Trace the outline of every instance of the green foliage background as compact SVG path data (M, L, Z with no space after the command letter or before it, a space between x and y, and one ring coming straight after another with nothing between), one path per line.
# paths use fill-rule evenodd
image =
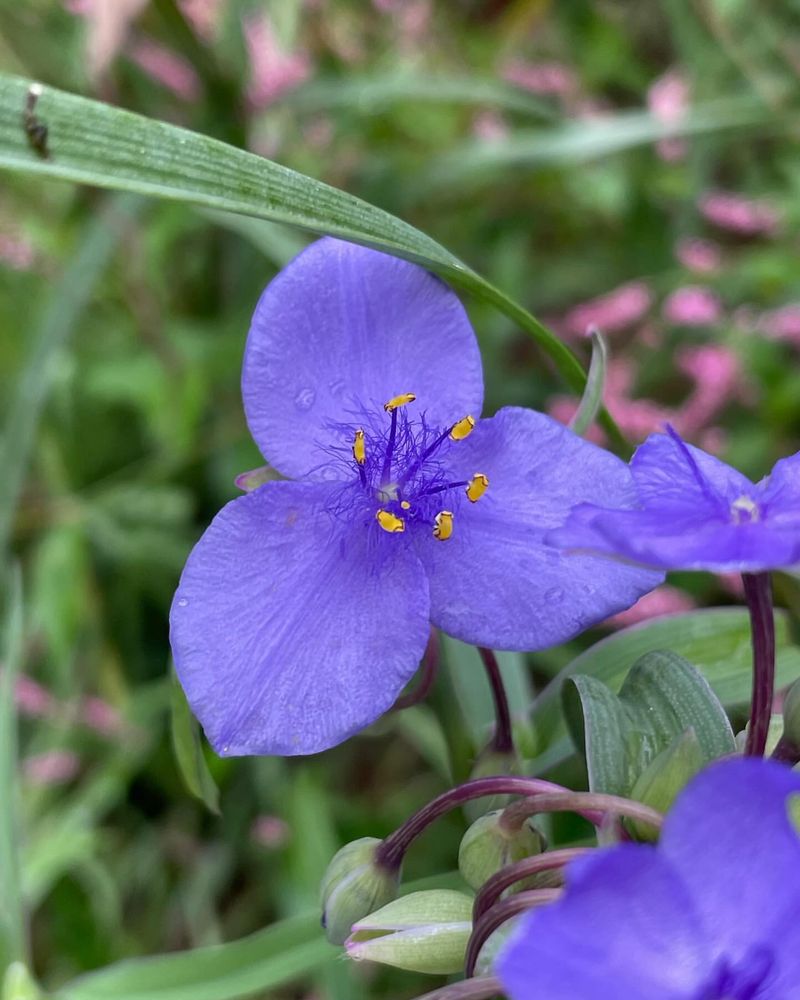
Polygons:
M348 965L318 939L315 910L318 879L338 845L360 836L387 834L422 803L469 773L488 733L487 690L469 651L448 643L448 668L427 705L388 718L345 746L311 760L220 760L208 751L199 769L189 722L179 711L177 737L198 792L220 797L218 814L189 792L173 749L167 611L186 553L219 507L234 495L233 477L263 463L245 428L239 394L240 362L250 314L264 284L310 237L301 231L257 219L37 176L18 167L0 185L0 234L33 249L27 267L0 262L0 409L4 425L0 533L23 576L24 617L16 648L9 628L3 678L16 666L51 693L46 712L19 717L19 781L4 783L5 840L16 829L21 854L18 872L35 978L66 996L190 997L250 995L337 1000L412 997L430 985L414 975ZM100 74L88 73L87 22L53 1L0 2L0 70L97 99L255 151L366 200L419 228L539 318L560 316L572 305L632 279L646 279L660 298L695 280L674 257L676 240L711 233L696 207L701 193L718 187L769 199L783 220L774 238L726 241L724 268L706 281L723 300L725 320L704 331L673 327L652 312L663 339L657 351L627 334L612 341L611 352L636 362L638 394L679 407L689 388L674 359L681 346L720 343L736 352L750 388L724 409L725 457L756 478L800 445L800 376L796 348L749 331L744 316L800 299L797 228L799 214L797 5L765 4L758 14L744 1L551 3L543 0L433 2L428 30L414 38L401 8L355 0L226 2L214 41L195 35L171 0L147 3ZM517 317L479 296L468 301L484 353L488 413L507 403L543 408L566 387ZM292 917L275 942L258 937L248 953L229 953L218 993L202 993L221 957L183 969L199 978L167 989L158 971L81 987L74 977L122 959L226 942ZM285 49L309 55L311 79L259 110L245 98L250 70L242 34L243 17L266 10ZM530 760L545 755L556 725L547 698L529 727L526 704L589 640L533 657L505 657L522 747ZM667 163L653 149L661 128L645 109L647 87L673 65L685 72L692 90L687 158ZM580 100L596 102L605 113L588 122L571 117L558 102L503 83L499 68L512 59L565 63L577 75ZM163 43L190 63L201 81L197 99L182 101L141 70L130 56L133 40ZM452 871L464 818L454 814L409 857L409 880ZM25 762L54 750L74 752L79 770L64 783L37 784ZM733 600L712 577L678 579L702 605ZM241 973L274 955L286 963L277 974L248 981ZM795 616L800 598L794 577L777 581L779 599ZM95 697L112 707L104 732L85 724ZM581 772L565 754L561 723L557 765L573 777ZM7 104L5 157L17 112Z

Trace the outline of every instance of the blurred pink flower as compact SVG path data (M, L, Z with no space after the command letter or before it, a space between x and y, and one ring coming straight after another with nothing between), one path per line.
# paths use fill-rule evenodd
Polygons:
M722 318L722 306L716 294L709 289L702 286L684 286L671 293L663 304L662 311L664 318L669 322L676 325L691 326L706 326L716 324Z
M277 816L264 814L257 817L251 828L251 838L257 845L270 849L276 849L285 845L290 837L290 828L284 820Z
M777 309L762 314L756 318L755 323L757 331L772 339L788 341L800 347L800 303L789 303Z
M472 125L472 131L476 138L487 143L502 141L509 135L509 126L498 112L486 108L475 115Z
M736 572L730 573L715 573L722 588L735 597L741 600L744 600L744 585L741 574Z
M30 756L22 761L21 770L23 778L31 784L38 786L49 786L67 783L76 777L80 769L80 758L72 751L54 750Z
M705 194L698 200L698 207L706 219L720 228L746 236L772 235L777 231L780 220L777 211L764 200L750 199L731 192L716 191Z
M739 358L730 348L720 345L703 345L683 349L677 356L677 367L694 381L695 385L691 394L674 415L673 422L682 435L691 435L707 427L708 423L731 401L739 394L742 384L742 373Z
M222 0L178 0L178 4L184 16L190 23L199 36L207 41L212 39L218 23L220 13L224 9Z
M286 52L280 44L268 15L264 12L246 16L243 21L244 36L250 64L250 81L247 92L251 104L257 108L264 108L306 80L311 74L311 62L306 54L299 52Z
M711 241L694 238L690 238L679 241L675 249L676 257L683 266L689 270L701 274L713 274L720 270L722 262L722 255L719 245Z
M56 701L47 689L31 678L21 674L16 680L15 691L15 703L20 714L29 717L46 717L55 713Z
M555 62L545 62L533 63L517 59L510 61L501 67L500 74L505 81L528 91L542 95L564 96L575 93L579 87L575 72L566 65Z
M91 696L83 700L80 706L79 713L80 721L89 728L104 736L116 736L123 732L126 727L125 721L115 707L99 697Z
M648 620L666 615L690 611L696 607L696 603L687 593L668 584L664 584L642 597L630 608L606 620L605 625L614 628L625 628Z
M86 38L86 66L90 79L96 80L104 74L125 43L131 26L147 4L147 0L66 0L66 7L71 13L84 17L87 23Z
M591 326L597 326L603 333L614 333L632 326L645 316L652 304L652 295L649 288L644 282L634 281L620 286L604 295L573 307L564 317L563 325L567 333L583 336Z
M678 125L686 115L689 105L689 88L686 79L678 70L671 69L651 84L647 94L647 103L652 115L667 128ZM674 161L682 159L685 155L688 147L686 141L682 137L667 136L657 141L656 148L659 156L666 161Z
M190 63L171 50L149 39L142 39L129 46L127 52L130 59L140 67L143 71L183 100L189 102L196 101L200 95L200 80Z
M32 245L26 241L7 234L0 233L0 265L4 265L13 270L25 271L31 268L35 259L35 253Z

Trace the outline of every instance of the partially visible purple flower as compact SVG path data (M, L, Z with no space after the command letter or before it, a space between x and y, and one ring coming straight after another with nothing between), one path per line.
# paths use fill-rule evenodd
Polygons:
M562 898L523 917L497 960L497 971L510 1000L607 1000L618 997L628 1000L800 1000L800 837L789 816L790 800L800 794L800 776L783 765L756 759L737 759L714 764L690 783L670 810L658 846L626 844L597 851L572 863L567 870L567 887Z
M503 649L536 650L560 643L632 602L659 581L658 575L591 557L568 557L543 542L544 533L560 524L570 506L600 496L623 507L636 499L627 466L541 414L511 406L480 422L483 386L479 349L464 309L449 287L416 265L332 239L321 239L297 257L264 291L253 318L245 355L242 385L248 426L270 465L296 482L269 482L223 508L189 557L171 610L171 637L178 676L212 744L222 754L317 752L344 740L386 711L415 671L429 639L429 623L466 642Z
M565 525L547 535L547 540L566 549L603 554L637 564L669 570L690 569L752 573L794 565L800 562L800 452L777 463L769 476L755 484L729 465L684 442L671 427L668 434L653 434L636 452L630 464L639 497L640 509L619 510L587 503L575 507Z
M706 326L716 324L722 316L722 306L718 297L714 292L707 288L695 285L689 285L680 288L671 293L665 301L663 307L664 318L671 324L686 326Z
M762 200L747 198L735 193L718 191L708 193L699 198L698 207L705 218L721 229L749 237L764 235L774 235L778 228L780 220L778 214L772 205Z

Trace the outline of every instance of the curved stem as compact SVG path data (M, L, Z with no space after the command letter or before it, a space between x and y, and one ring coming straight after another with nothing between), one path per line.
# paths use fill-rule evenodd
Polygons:
M773 702L775 666L775 635L771 578L768 572L754 574L746 573L742 575L751 624L751 637L753 653L753 681L750 717L745 749L745 755L764 756Z
M782 736L772 753L771 758L773 760L793 766L800 762L800 745Z
M496 997L504 996L501 981L493 977L466 980L443 987L417 998L417 1000L491 1000Z
M512 727L509 705L503 680L495 653L490 649L478 646L478 650L485 668L491 689L495 707L496 721L496 727L491 745L491 749L500 753L511 753L514 749Z
M467 946L465 961L465 974L468 978L473 975L480 951L492 933L508 920L530 909L555 901L561 895L562 889L549 889L525 890L498 903L479 920L475 924Z
M446 813L475 799L496 795L517 795L536 798L544 795L556 799L561 796L572 801L575 794L557 784L541 779L505 775L473 779L445 792L427 804L382 842L376 850L375 861L390 872L399 869L406 851L412 842L433 822ZM591 823L598 825L603 821L603 812L594 812L591 807L585 809L581 807L577 810ZM573 809L571 804L564 809ZM526 802L533 800L527 797Z
M517 831L528 817L541 813L571 811L585 815L587 811L626 817L648 824L659 830L664 822L663 815L650 807L623 797L599 793L569 792L560 794L540 794L512 804L505 809L499 824L508 831Z
M430 692L437 678L440 659L440 646L438 633L435 629L431 628L430 636L418 674L419 680L415 687L410 691L398 697L391 710L396 711L411 707L425 700Z
M502 894L515 883L538 873L562 868L577 858L595 849L585 847L561 849L522 859L501 869L489 878L482 886L475 899L473 909L473 922L477 923L485 913L498 903Z

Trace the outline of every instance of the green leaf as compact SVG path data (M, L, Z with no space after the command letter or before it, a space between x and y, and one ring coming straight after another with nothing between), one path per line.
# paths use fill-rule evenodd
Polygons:
M645 653L668 649L685 658L700 671L727 711L749 704L752 679L752 659L749 617L746 610L738 608L715 608L668 616L639 624L615 633L584 652L564 668L535 701L532 722L540 756L530 763L530 769L539 774L572 756L572 745L566 731L560 700L561 688L567 678L580 674L599 680L617 694L634 663ZM791 643L788 614L778 609L775 613L777 687L786 686L800 676L800 650Z
M14 692L23 657L23 601L21 577L17 568L5 575L7 599L0 660L0 723L0 811L0 974L11 962L25 959L25 918L19 878L18 812L17 769L17 730Z
M576 744L586 758L591 791L629 796L636 782L654 759L689 731L693 730L704 761L711 761L736 750L734 736L724 709L701 674L683 657L668 651L656 651L644 655L635 663L617 695L595 677L576 676L569 679L563 689L566 718Z
M315 911L273 925L248 937L228 943L181 953L125 961L79 978L61 988L55 995L56 1000L230 1000L259 994L303 977L337 956L337 951L324 940L319 923L319 913Z
M32 147L21 121L32 81L0 74L0 168L53 177L108 188L130 191L289 224L310 231L334 235L420 263L458 287L497 307L532 336L573 391L582 392L587 377L576 356L532 315L426 235L397 218L350 195L259 156L202 135L48 87L43 89L35 108L38 123L48 128L46 154ZM614 423L605 414L603 423L618 443L623 441Z
M219 791L210 773L204 755L198 724L191 712L180 684L173 669L171 673L171 726L173 746L181 775L189 791L204 803L211 812L219 815Z
M608 356L608 349L605 339L599 330L594 327L591 331L592 353L587 382L578 410L572 420L570 426L575 434L583 435L594 422L601 408L606 376Z

